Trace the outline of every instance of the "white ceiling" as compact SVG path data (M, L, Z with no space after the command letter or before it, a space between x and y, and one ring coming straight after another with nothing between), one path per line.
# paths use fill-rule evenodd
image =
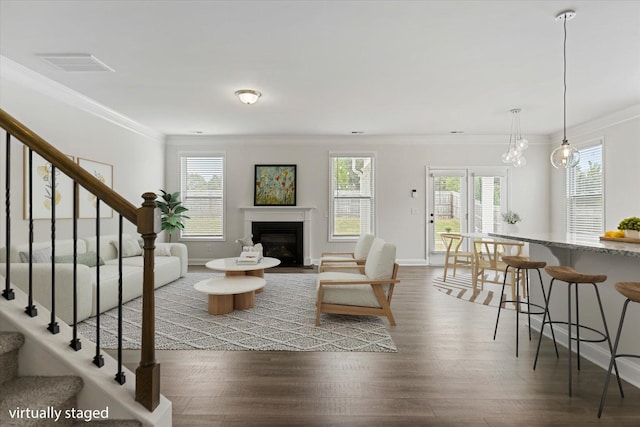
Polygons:
M640 103L640 1L169 1L58 1L0 0L0 54L80 93L140 123L165 134L268 135L346 135L358 130L370 135L434 135L462 129L466 134L509 134L512 107L521 107L522 134L548 135L562 129L562 68L563 26L554 16L568 8L576 10L576 18L568 23L567 126L575 125ZM49 53L91 53L117 72L70 73L57 70L35 55ZM264 94L256 105L240 104L233 91L243 88L257 89Z

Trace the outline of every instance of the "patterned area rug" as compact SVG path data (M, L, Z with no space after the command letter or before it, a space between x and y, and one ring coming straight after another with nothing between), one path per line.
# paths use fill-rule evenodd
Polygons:
M346 316L322 314L320 327L315 327L315 292L316 274L265 273L267 283L262 293L256 295L254 308L242 311L237 310L225 315L214 316L208 313L208 296L195 290L193 286L196 282L213 277L222 277L221 273L190 273L186 276L156 290L156 349L202 349L223 351L236 350L255 350L361 352L396 352L397 348L391 338L382 319L374 316ZM123 305L123 349L139 349L142 299L138 298ZM101 314L101 347L106 348L117 348L117 308ZM95 318L90 318L78 324L80 334L95 342Z
M446 283L441 276L433 280L433 285L439 291L463 300L494 307L497 307L501 300L500 295L502 285L490 283L485 283L484 290L478 290L474 295L472 284L472 274L458 271L455 277L448 273ZM505 293L502 300L511 299L511 287L505 287ZM510 309L515 309L515 304L511 303L503 303L501 308Z

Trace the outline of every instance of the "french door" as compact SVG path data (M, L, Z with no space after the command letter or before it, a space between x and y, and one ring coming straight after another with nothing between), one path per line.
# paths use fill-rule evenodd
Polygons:
M427 168L427 237L426 235L428 263L432 265L442 265L444 261L444 245L440 235L445 232L484 234L492 232L500 232L502 227L501 214L508 209L507 197L508 193L508 169L464 168L453 169L441 168ZM470 246L463 250L471 250Z

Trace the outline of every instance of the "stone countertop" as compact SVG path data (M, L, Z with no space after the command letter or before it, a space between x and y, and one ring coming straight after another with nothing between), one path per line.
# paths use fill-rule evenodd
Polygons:
M640 258L640 244L618 241L604 241L599 240L599 236L579 236L568 234L555 234L549 233L527 234L521 233L515 234L489 233L490 236L538 244L549 247L563 248L567 249L626 256Z

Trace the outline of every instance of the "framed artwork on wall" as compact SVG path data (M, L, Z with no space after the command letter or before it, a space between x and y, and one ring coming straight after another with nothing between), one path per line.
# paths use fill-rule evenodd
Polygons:
M51 163L46 160L34 152L32 152L32 167L30 171L29 166L29 148L24 145L23 154L24 164L23 169L24 173L23 204L23 218L29 220L29 182L33 183L32 189L33 193L32 204L31 208L32 210L33 219L51 219L52 205L55 205L55 213L56 219L66 219L73 218L73 180L59 170L53 169ZM53 180L52 170L56 176ZM72 160L74 160L73 156L67 156Z
M296 206L296 165L255 165L254 196L254 206Z
M104 163L82 158L77 159L78 164L106 185L111 188L113 187L113 166L109 164ZM78 208L78 218L96 218L96 213L97 197L85 189L81 187L79 191ZM104 203L100 203L100 218L111 218L113 215L113 209Z

